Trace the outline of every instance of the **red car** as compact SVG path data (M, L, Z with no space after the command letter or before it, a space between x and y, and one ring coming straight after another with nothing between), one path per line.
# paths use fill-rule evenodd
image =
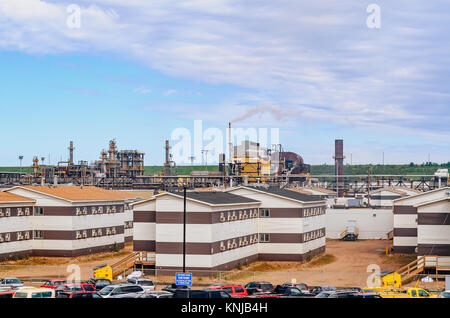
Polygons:
M73 283L71 284L63 284L58 287L57 287L55 291L57 295L61 292L95 292L95 288L92 284L78 283Z
M216 284L208 287L208 289L218 289L222 290L226 292L230 295L234 297L244 297L248 296L247 290L241 285L236 285L232 284L226 285L228 284Z
M15 293L15 291L9 290L3 290L1 291L0 292L0 299L7 298L13 298L13 297Z
M241 298L252 298L256 299L263 298L278 298L280 297L276 295L264 294L257 294L255 295L251 295L243 297Z
M55 289L64 284L65 284L65 281L63 280L50 280L45 282L39 287L46 288Z

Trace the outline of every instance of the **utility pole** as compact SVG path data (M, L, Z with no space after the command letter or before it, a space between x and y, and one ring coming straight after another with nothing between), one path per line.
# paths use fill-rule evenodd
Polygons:
M200 152L202 152L202 158L204 153L206 158L205 162L205 166L207 172L208 169L207 164L207 154L209 150L205 149L204 149Z
M370 163L368 166L368 207L370 207Z
M186 186L184 186L183 189L183 198L184 202L183 211L183 273L187 272L186 271Z

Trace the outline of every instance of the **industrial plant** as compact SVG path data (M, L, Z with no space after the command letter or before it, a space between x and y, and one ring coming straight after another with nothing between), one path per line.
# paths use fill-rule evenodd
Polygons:
M119 150L116 140L110 140L108 149L101 149L99 159L90 163L86 160L74 161L75 142L70 141L68 149L68 159L51 166L40 165L38 156L33 157L31 173L17 172L0 172L0 187L7 188L12 186L31 185L88 185L108 189L119 189L176 190L185 187L189 189L216 187L230 187L242 185L258 185L277 186L283 188L316 187L335 191L338 197L353 197L386 187L401 187L424 191L434 190L446 186L449 182L449 174L447 169L438 170L434 175L373 175L369 168L366 175L344 175L344 141L340 139L335 140L335 153L332 157L335 162L335 174L311 175L311 165L305 163L301 155L285 150L281 144L274 144L267 148L254 141L246 140L237 145L233 144L231 137L231 122L229 128L229 145L228 159L223 152L218 159L218 170L192 171L188 174L179 174L177 164L173 159L169 140L165 140L165 160L160 172L152 175L144 173L144 161L145 153L137 150Z

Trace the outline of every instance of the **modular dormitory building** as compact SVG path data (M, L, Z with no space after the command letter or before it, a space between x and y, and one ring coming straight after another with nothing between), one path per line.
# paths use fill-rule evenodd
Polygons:
M192 271L228 270L237 266L259 260L300 261L325 251L325 201L316 196L310 196L286 190L273 191L239 186L228 191L200 192L187 192L186 205L186 268ZM160 270L180 270L183 263L183 216L184 202L183 193L174 193L166 192L149 199L133 204L134 218L134 236L133 245L135 251L155 252L156 268Z
M123 248L125 240L125 228L127 223L125 214L126 203L129 196L119 191L104 190L96 187L58 186L17 186L0 193L0 258L5 259L28 255L37 256L58 256L71 257L110 250Z
M394 231L393 244L394 252L412 254L418 254L418 256L429 255L450 256L450 188L442 188L431 191L404 198L398 199L394 201Z

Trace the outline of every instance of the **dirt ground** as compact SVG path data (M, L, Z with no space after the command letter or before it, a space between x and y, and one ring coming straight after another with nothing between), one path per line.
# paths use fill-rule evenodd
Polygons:
M276 284L293 281L306 283L311 286L318 285L329 285L341 287L359 286L363 287L367 286L367 278L374 273L368 270L369 265L374 267L379 266L379 270L395 270L413 261L417 257L413 255L386 254L386 247L390 247L393 241L383 240L362 240L351 242L327 239L326 252L308 262L255 262L228 272L216 272L210 277L200 276L193 273L194 279L194 286L203 286L215 283L245 283L256 280L263 280ZM10 276L22 278L23 280L57 278L65 278L71 273L67 271L67 265L76 264L81 268L81 279L85 280L92 276L92 268L102 264L110 265L129 255L132 251L132 244L128 243L122 251L114 252L100 253L73 258L39 257L30 257L23 260L0 262L0 277ZM157 283L162 284L170 283L175 281L173 275L164 275L164 272L157 271L156 276L153 270L149 276ZM414 281L406 285L435 289L443 288L444 282L425 283ZM163 287L158 285L157 290Z

